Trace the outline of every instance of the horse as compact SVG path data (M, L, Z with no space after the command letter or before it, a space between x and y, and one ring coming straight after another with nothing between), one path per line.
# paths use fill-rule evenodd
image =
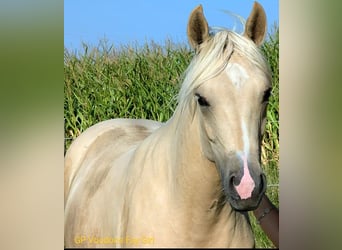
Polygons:
M255 242L247 212L256 209L266 189L266 178L261 167L261 140L265 125L267 103L271 88L271 75L269 67L260 50L266 31L266 15L262 6L256 1L246 22L244 32L239 34L226 29L211 33L201 5L197 6L191 13L188 21L187 32L189 43L194 51L194 56L187 69L178 96L178 104L171 118L165 123L141 119L113 119L101 122L87 129L72 143L65 156L64 186L65 218L65 247L255 247Z

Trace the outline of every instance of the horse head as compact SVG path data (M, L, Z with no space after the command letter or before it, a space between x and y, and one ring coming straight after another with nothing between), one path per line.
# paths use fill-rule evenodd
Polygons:
M188 95L199 124L201 147L203 153L207 159L215 163L219 174L226 199L235 210L251 210L257 207L266 189L266 179L261 167L261 142L266 120L266 109L271 89L271 75L266 62L259 50L266 32L266 15L260 4L255 3L252 11L246 22L244 34L241 35L231 31L221 30L214 34L210 33L208 24L204 16L202 6L199 6L193 10L190 16L187 29L188 39L190 44L196 53L193 63L189 70L193 72L192 79L186 79L192 87L190 91L181 90L181 95Z

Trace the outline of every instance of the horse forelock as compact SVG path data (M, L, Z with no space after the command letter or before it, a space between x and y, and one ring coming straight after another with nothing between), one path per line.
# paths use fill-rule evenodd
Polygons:
M200 49L191 62L185 73L185 77L178 96L178 108L183 112L187 106L191 108L195 105L191 105L193 92L206 81L214 77L223 71L226 67L232 54L237 53L248 60L265 74L266 78L271 79L271 75L269 67L264 57L257 46L249 39L235 32L234 32L220 28L217 32L213 32L209 40L200 45Z

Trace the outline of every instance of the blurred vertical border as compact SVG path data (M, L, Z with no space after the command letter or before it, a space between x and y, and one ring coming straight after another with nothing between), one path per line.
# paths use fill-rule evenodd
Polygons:
M342 227L341 207L342 201L341 189L342 163L342 120L341 111L342 103L341 64L341 30L340 11L342 7L342 2L334 1L308 1L280 0L280 7L280 173L280 249L340 249L342 245L340 238Z
M29 0L5 0L0 3L0 108L1 112L0 125L0 194L1 198L0 213L0 249L63 249L63 219L64 215L63 194L63 50L63 1Z
M4 0L0 4L0 74L0 115L0 193L1 197L0 216L0 249L63 249L63 224L64 219L63 190L63 17L63 1ZM341 205L342 147L342 124L341 109L342 105L341 62L341 28L340 13L342 2L336 1L280 0L280 146L280 208L280 249L340 249L342 244L339 238L342 231Z

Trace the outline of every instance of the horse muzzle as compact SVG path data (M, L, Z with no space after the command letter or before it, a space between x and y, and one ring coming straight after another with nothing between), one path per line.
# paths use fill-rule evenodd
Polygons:
M239 178L233 175L230 179L226 193L227 200L231 205L234 209L239 210L247 211L256 209L261 201L262 197L266 190L266 177L262 172L258 177L254 178L255 185L252 190L249 196L245 195L245 193L237 188L243 185L249 185L247 184L241 184L242 180L238 181Z
M238 210L245 211L253 210L257 208L267 187L266 182L266 176L262 171L259 164L255 162L251 163L252 162L247 163L247 159L245 159L241 167L241 160L239 164L233 164L236 166L231 166L228 168L221 169L221 174L223 187L226 199L234 209ZM239 161L232 161L236 163Z

